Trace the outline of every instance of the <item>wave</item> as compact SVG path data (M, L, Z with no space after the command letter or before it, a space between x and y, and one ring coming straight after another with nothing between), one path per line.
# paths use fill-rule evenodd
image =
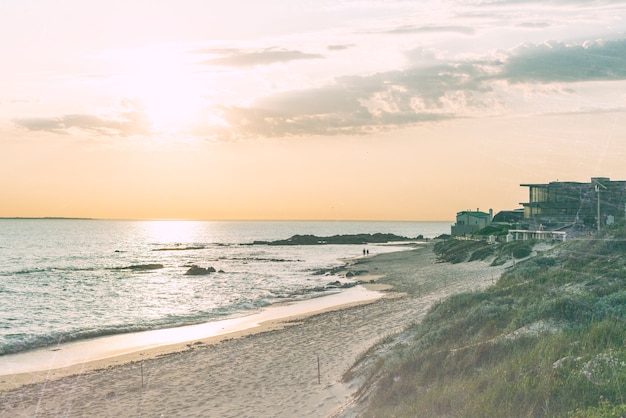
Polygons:
M158 263L150 263L148 264L141 264L131 265L123 267L116 267L110 269L112 270L126 270L139 271L154 270L163 269L165 265Z
M98 267L34 267L32 268L23 268L18 270L12 271L0 272L0 276L4 276L23 275L39 273L52 272L62 272L67 271L71 272L88 271L94 271L102 269Z
M33 334L17 333L0 336L0 356L45 348L51 349L64 343L115 335L170 328L216 321L235 316L245 315L273 304L318 297L326 291L334 291L338 289L330 284L324 287L307 288L283 293L268 291L254 299L241 300L230 305L216 308L208 312L198 312L187 315L170 315L152 322L110 325L99 328L89 328L59 331L54 331L47 334Z
M84 329L69 331L57 331L44 335L10 334L2 338L7 341L0 344L0 356L10 354L14 354L44 348L52 348L65 343L115 335L170 328L197 324L220 319L225 316L230 315L236 312L224 311L222 312L216 312L212 315L208 315L180 317L171 316L157 322L142 324L126 324L93 329ZM251 305L249 309L254 308Z
M79 330L67 332L58 331L43 335L11 334L7 335L4 339L8 340L6 343L0 344L0 355L13 354L48 347L54 347L64 343L69 342L106 336L126 333L146 331L154 328L147 326L138 326L126 325L126 326L97 329Z
M166 247L153 249L152 251L180 251L197 250L204 249L207 247L203 245L199 246L189 246L181 247L177 246L173 247Z
M304 262L304 260L298 259L292 259L274 258L252 257L220 257L216 260L224 260L247 261L252 261L275 262Z
M0 276L8 276L33 274L55 272L72 272L95 271L101 270L104 268L94 266L92 267L43 267L23 268L18 270L10 271L0 272ZM106 268L109 270L123 270L140 271L155 270L164 268L164 265L159 263L147 263L145 264L135 264L126 266Z

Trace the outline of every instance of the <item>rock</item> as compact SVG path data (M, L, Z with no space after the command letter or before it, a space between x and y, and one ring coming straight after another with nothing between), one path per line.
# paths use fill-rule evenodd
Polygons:
M411 241L415 239L387 233L377 233L373 234L352 234L321 237L313 235L294 235L287 239L272 241L254 241L252 245L314 245L337 244L356 244L379 243L384 243L398 241Z
M142 264L138 265L132 265L127 267L128 269L137 271L148 270L152 270L161 269L165 267L161 264Z
M196 265L192 265L187 271L185 274L188 275L207 275L211 273L216 271L215 268L211 267L206 268L200 267Z

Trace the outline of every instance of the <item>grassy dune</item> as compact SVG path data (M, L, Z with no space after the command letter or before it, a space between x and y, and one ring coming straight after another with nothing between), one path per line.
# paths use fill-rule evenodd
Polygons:
M484 291L456 295L434 306L424 320L410 330L411 338L384 343L393 347L372 368L367 386L375 388L369 396L369 408L365 415L370 417L491 416L515 416L618 417L626 414L626 226L616 225L594 236L557 244L552 248L529 258L533 242L501 244L487 247L481 242L447 240L434 248L443 262L470 262L475 259L492 259L495 264L514 259L518 261L505 272L496 284Z

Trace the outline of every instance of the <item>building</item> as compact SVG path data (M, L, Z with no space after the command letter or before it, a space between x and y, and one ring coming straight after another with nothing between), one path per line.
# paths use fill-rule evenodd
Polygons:
M503 210L499 212L493 217L492 222L497 223L504 223L515 224L520 222L524 217L524 209L520 209L510 210Z
M582 224L599 228L603 225L609 224L626 217L626 181L612 181L608 178L598 177L592 179L590 183L572 182L551 182L547 184L521 184L521 187L529 187L529 202L521 203L524 209L524 219L535 226L543 225L552 230L574 224Z
M456 222L451 228L451 236L469 235L487 226L491 223L493 216L493 210L490 209L489 213L481 212L478 208L475 212L470 210L458 212L456 215Z

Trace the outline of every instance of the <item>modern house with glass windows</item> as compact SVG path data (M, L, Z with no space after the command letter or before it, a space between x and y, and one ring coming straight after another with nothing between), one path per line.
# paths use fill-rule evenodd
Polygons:
M608 178L602 177L594 177L589 183L575 182L551 182L547 184L521 184L521 187L529 187L529 201L521 204L524 209L524 218L530 225L542 225L547 228L554 229L575 224L582 224L599 228L604 225L626 218L626 181L612 181Z

